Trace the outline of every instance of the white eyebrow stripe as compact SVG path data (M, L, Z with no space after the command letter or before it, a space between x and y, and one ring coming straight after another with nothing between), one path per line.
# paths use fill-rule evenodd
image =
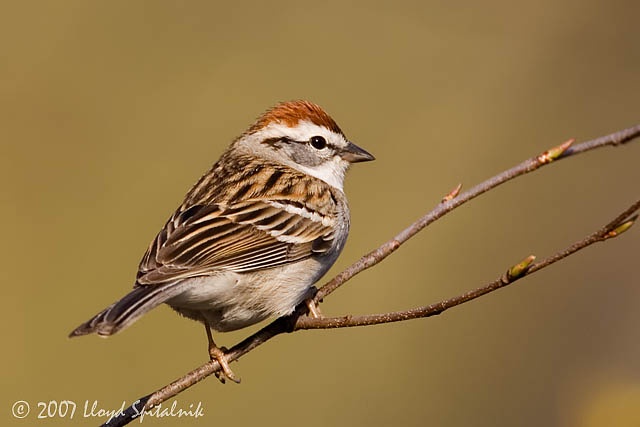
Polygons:
M295 127L290 127L285 124L279 123L271 123L259 131L254 134L260 139L279 138L285 137L299 142L306 141L313 136L324 136L328 142L332 142L338 139L346 145L346 142L343 136L328 129L326 127L317 125L307 120L300 120Z

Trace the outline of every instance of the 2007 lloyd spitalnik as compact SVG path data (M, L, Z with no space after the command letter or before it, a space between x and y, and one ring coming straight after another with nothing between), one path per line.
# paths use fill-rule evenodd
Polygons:
M201 401L189 404L187 408L178 408L178 401L173 401L171 406L165 407L160 404L150 409L144 409L144 404L139 399L131 405L131 409L135 412L134 417L139 418L141 423L147 415L148 416L159 418L172 417L187 417L198 418L204 416L204 409ZM52 418L66 418L73 419L76 415L80 415L77 410L79 405L75 401L69 400L57 401L53 400L48 402L37 402L38 414L37 419ZM88 399L81 403L82 409L81 414L83 418L107 418L107 423L113 419L124 415L127 404L124 400L118 408L112 409L101 407L100 402L96 400L91 401Z

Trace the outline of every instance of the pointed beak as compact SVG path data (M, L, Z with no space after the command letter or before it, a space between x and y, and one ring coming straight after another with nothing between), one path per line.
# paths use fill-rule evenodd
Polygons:
M351 163L363 162L375 160L374 156L365 150L354 144L349 142L347 146L341 150L340 156L345 160Z

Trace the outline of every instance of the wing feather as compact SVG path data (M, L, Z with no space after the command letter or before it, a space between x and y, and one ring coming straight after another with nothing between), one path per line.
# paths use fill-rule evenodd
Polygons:
M179 279L211 274L217 271L247 272L295 262L323 252L328 249L333 238L333 222L325 216L311 210L299 202L282 200L272 201L259 199L242 201L228 206L214 204L193 206L175 214L152 242L140 265L137 284L141 285L158 284Z

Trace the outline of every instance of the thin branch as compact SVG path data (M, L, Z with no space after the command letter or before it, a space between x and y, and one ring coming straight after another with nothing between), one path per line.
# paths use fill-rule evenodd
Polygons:
M572 146L573 140L570 140L539 155L531 158L479 184L455 198L446 201L447 195L438 206L412 224L407 228L375 250L365 255L361 259L339 274L321 288L319 290L314 299L316 303L333 292L352 277L378 263L396 250L405 242L427 226L461 205L498 186L519 176L526 174L554 161L563 159L598 148L609 146L617 146L628 142L640 136L640 124L636 126L607 135L596 139Z
M295 330L308 329L321 329L363 326L395 322L438 315L448 309L472 300L506 286L520 279L536 272L572 254L593 244L621 234L620 232L611 233L619 227L623 227L623 231L627 230L638 217L630 218L628 222L622 222L640 208L640 200L638 200L614 220L602 228L564 250L549 257L538 263L530 264L536 257L530 256L521 263L511 268L499 278L484 286L455 297L433 304L404 311L358 316L346 316L330 318L313 318L305 316L299 317L295 325ZM514 268L519 268L518 274L513 274Z
M405 320L420 317L426 317L441 313L445 310L496 290L552 264L592 244L620 234L630 227L635 218L622 222L640 207L640 201L638 201L609 224L581 241L537 264L531 264L532 258L512 268L499 279L485 286L456 297L428 306L402 312L366 316L313 319L301 316L306 313L306 306L302 303L291 316L277 319L236 345L226 353L230 362L238 359L255 348L277 335L301 329L312 329L356 326ZM604 146L617 146L640 136L640 125L583 143L572 146L573 140L568 141L493 177L459 195L460 186L445 196L439 205L396 236L362 258L321 287L314 298L314 302L318 303L355 275L375 265L392 253L402 244L430 224L461 205L485 192L521 175L531 172L548 163ZM214 360L206 363L159 390L140 399L126 409L124 415L112 419L103 426L124 426L139 416L143 408L147 410L162 403L212 374L220 370L218 362Z

